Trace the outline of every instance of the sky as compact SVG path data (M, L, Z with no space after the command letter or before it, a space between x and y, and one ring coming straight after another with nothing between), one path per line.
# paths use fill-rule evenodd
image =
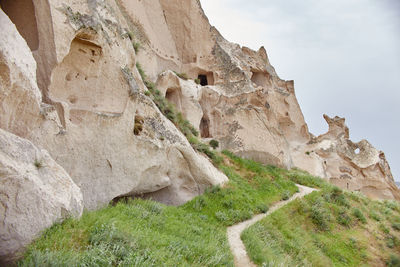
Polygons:
M396 181L400 181L400 0L394 0L262 0L201 0L202 6L212 25L216 27L227 40L256 50L263 45L266 49L271 63L282 80L295 80L295 92L309 128L313 134L317 135L327 132L328 126L321 115L346 117L346 123L350 130L350 137L354 143L366 139L378 149L384 151Z

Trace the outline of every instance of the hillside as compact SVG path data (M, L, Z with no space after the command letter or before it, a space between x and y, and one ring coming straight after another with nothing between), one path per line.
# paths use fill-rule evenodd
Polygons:
M288 171L236 157L225 151L220 167L231 180L224 187L212 187L206 193L179 207L171 207L149 200L138 199L123 201L94 212L86 212L79 220L69 219L63 223L54 225L29 247L24 259L20 262L20 266L73 266L77 265L126 266L233 266L233 259L227 242L226 227L233 224L248 219L259 212L266 212L272 203L290 197L296 190L293 181L321 188L321 192L316 192L302 200L298 200L279 210L246 231L242 236L251 257L260 266L282 266L309 266L384 266L387 261L391 267L400 261L400 204L392 202L373 201L358 194L345 192L305 173L296 170Z
M303 172L295 171L290 174L292 180L302 184L321 188L320 192L315 192L302 199L294 201L260 222L246 230L241 236L252 260L260 265L267 264L267 266L400 266L400 207L397 202L383 201L373 201L360 194L347 192L331 186L326 183Z

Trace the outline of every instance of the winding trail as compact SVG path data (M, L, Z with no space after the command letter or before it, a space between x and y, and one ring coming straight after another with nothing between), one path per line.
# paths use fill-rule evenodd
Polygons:
M298 198L303 197L308 194L312 192L318 190L316 189L296 184L300 191L287 200L278 202L269 208L268 212L264 214L259 214L248 220L228 227L227 231L228 239L231 251L234 257L234 263L236 267L257 267L250 259L247 254L244 244L240 238L241 234L244 230L272 213L285 205Z

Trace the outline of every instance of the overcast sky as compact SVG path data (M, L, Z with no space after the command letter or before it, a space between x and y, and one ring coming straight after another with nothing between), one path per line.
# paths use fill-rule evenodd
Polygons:
M346 118L346 122L350 129L350 137L355 142L365 139L369 140L376 148L384 151L391 167L395 180L400 181L400 14L400 0L394 0L260 0L201 0L202 5L212 25L216 26L223 36L228 40L255 49L265 46L271 62L282 79L295 81L296 94L310 131L316 135L324 133L328 127L321 115L325 113L332 117L336 115Z

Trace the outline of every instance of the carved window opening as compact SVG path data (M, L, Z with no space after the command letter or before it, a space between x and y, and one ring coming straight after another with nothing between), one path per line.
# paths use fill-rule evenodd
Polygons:
M7 14L10 19L15 25L17 29L21 35L26 41L31 50L32 51L36 51L39 46L39 38L36 17L34 4L33 4L32 0L0 0L0 5L3 11Z

